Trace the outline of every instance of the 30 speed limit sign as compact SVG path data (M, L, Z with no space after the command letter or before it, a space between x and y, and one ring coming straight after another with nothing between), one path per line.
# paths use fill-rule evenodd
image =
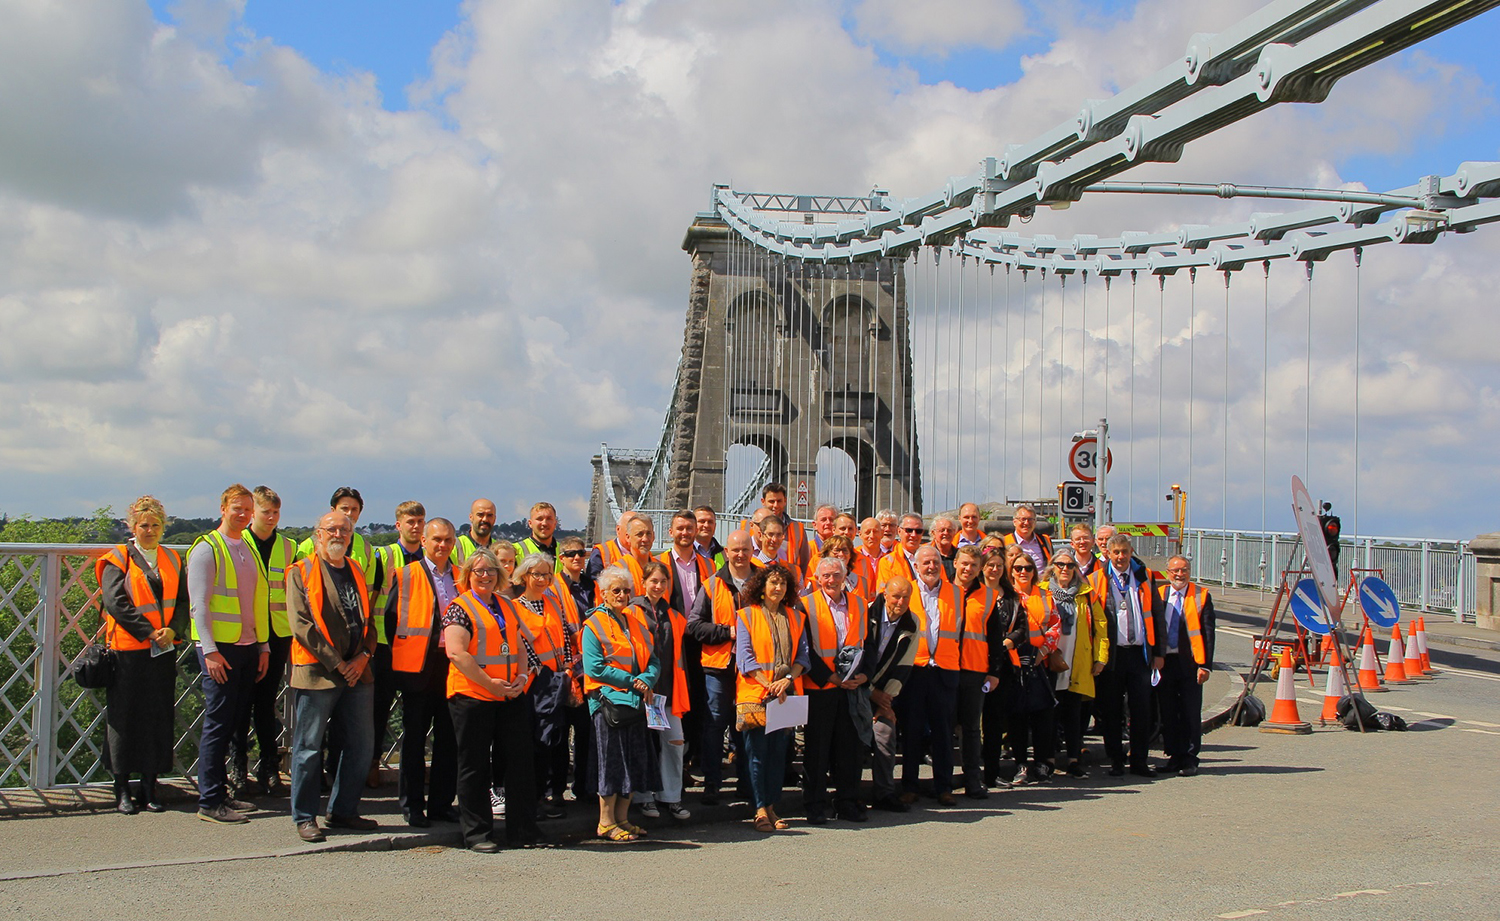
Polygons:
M1097 439L1087 438L1074 443L1069 455L1069 465L1072 472L1078 480L1093 482L1097 480L1098 457ZM1106 474L1112 470L1112 450L1106 458Z

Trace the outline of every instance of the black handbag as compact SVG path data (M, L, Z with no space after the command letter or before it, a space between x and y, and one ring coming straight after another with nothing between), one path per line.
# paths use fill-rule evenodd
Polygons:
M88 689L101 689L110 687L114 683L115 673L115 654L113 650L95 640L88 644L73 665L72 678L80 687Z
M643 707L631 707L615 703L601 694L598 698L600 705L600 711L607 726L614 728L628 727L645 721L645 711Z

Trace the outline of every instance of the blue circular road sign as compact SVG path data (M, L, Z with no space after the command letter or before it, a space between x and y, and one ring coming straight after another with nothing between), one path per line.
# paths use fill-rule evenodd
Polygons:
M1290 608L1298 623L1305 629L1318 635L1328 635L1331 631L1331 627L1319 597L1317 580L1310 578L1304 578L1293 587L1290 600Z
M1368 619L1379 626L1388 628L1396 625L1400 618L1400 606L1396 595L1389 585L1378 577L1370 576L1360 580L1359 599L1361 608Z

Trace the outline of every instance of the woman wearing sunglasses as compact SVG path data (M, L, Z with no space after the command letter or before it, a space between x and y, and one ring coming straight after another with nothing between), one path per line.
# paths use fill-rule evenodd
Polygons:
M1001 643L1011 662L1007 699L1009 748L1016 764L1015 785L1045 782L1052 774L1056 733L1054 717L1056 702L1047 665L1048 655L1057 648L1061 622L1049 598L1040 590L1035 562L1028 554L1008 555L1008 576L1015 595L1002 601L1001 616L997 621L1006 625Z
M1041 586L1057 613L1060 623L1058 649L1067 668L1053 674L1058 698L1057 718L1062 721L1062 731L1068 758L1067 772L1074 777L1084 777L1087 773L1081 762L1082 740L1085 721L1084 704L1095 697L1094 677L1102 671L1109 655L1107 623L1101 599L1096 596L1090 582L1081 576L1072 550L1058 549L1049 568L1049 579Z

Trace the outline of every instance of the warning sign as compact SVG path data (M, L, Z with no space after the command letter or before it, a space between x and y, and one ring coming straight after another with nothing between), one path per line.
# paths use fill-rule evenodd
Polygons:
M1117 533L1129 536L1143 536L1170 537L1173 525L1166 523L1111 523Z

